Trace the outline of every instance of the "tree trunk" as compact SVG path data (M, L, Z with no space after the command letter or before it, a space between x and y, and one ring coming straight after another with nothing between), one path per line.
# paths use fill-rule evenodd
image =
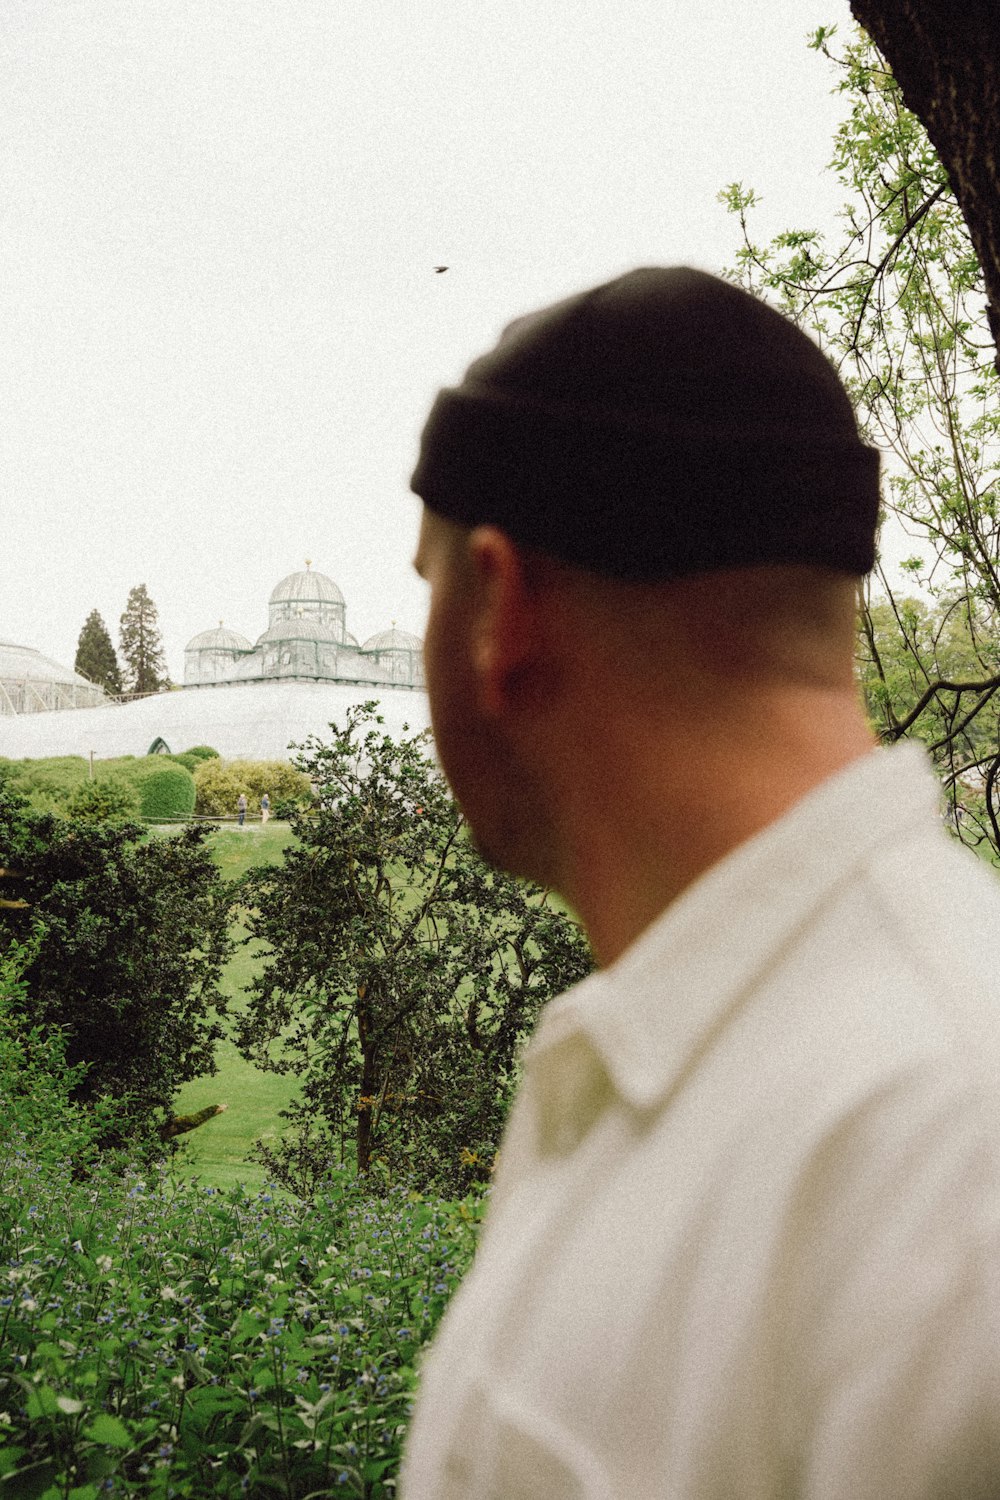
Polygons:
M370 1041L367 1018L359 1008L358 1019L359 1040L362 1056L361 1098L358 1109L356 1133L357 1173L367 1173L370 1166L372 1131L372 1106L374 1101L376 1078L376 1052Z
M851 11L885 56L901 89L905 105L921 120L945 167L984 273L991 331L1000 351L1000 13L995 0L967 0L952 6L937 0L851 0ZM1000 352L995 359L1000 372Z

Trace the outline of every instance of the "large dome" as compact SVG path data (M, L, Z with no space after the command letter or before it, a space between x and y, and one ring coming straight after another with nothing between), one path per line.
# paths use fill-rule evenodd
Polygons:
M290 574L279 582L272 591L269 601L270 605L292 605L321 604L344 605L344 596L336 584L327 575L307 570Z
M269 607L269 625L273 627L280 622L304 619L317 622L332 629L337 643L343 643L346 611L343 595L335 583L324 574L311 572L307 563L307 570L288 575L276 585L270 596Z

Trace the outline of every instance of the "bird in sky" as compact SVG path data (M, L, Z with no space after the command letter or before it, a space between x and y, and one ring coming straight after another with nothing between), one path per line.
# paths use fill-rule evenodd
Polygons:
M441 265L443 266L435 266L434 269L436 274L441 274L447 271L450 267Z

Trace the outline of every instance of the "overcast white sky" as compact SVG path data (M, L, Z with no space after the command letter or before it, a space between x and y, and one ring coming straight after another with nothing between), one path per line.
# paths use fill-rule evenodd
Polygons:
M362 638L392 621L421 633L425 592L410 570L419 506L407 490L420 428L437 387L452 382L512 316L642 263L685 261L717 272L734 258L737 227L715 200L722 185L740 178L765 195L760 231L829 223L841 193L824 168L841 111L829 65L805 44L818 24L851 25L847 0L674 0L75 0L9 0L0 27L0 475L3 501L0 633L71 664L83 618L97 606L114 636L129 587L145 581L158 607L171 672L181 678L185 640L221 619L253 638L264 628L270 587L309 557L344 590L349 629Z

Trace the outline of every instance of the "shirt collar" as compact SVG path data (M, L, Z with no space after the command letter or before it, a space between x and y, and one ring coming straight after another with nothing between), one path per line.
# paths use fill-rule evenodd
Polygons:
M922 827L939 827L940 789L922 746L908 741L889 750L875 749L814 789L778 820L733 850L690 885L617 961L547 1005L524 1061L543 1092L560 1067L556 1057L587 1042L618 1094L639 1109L660 1106L687 1066L761 971L839 883L871 855Z

